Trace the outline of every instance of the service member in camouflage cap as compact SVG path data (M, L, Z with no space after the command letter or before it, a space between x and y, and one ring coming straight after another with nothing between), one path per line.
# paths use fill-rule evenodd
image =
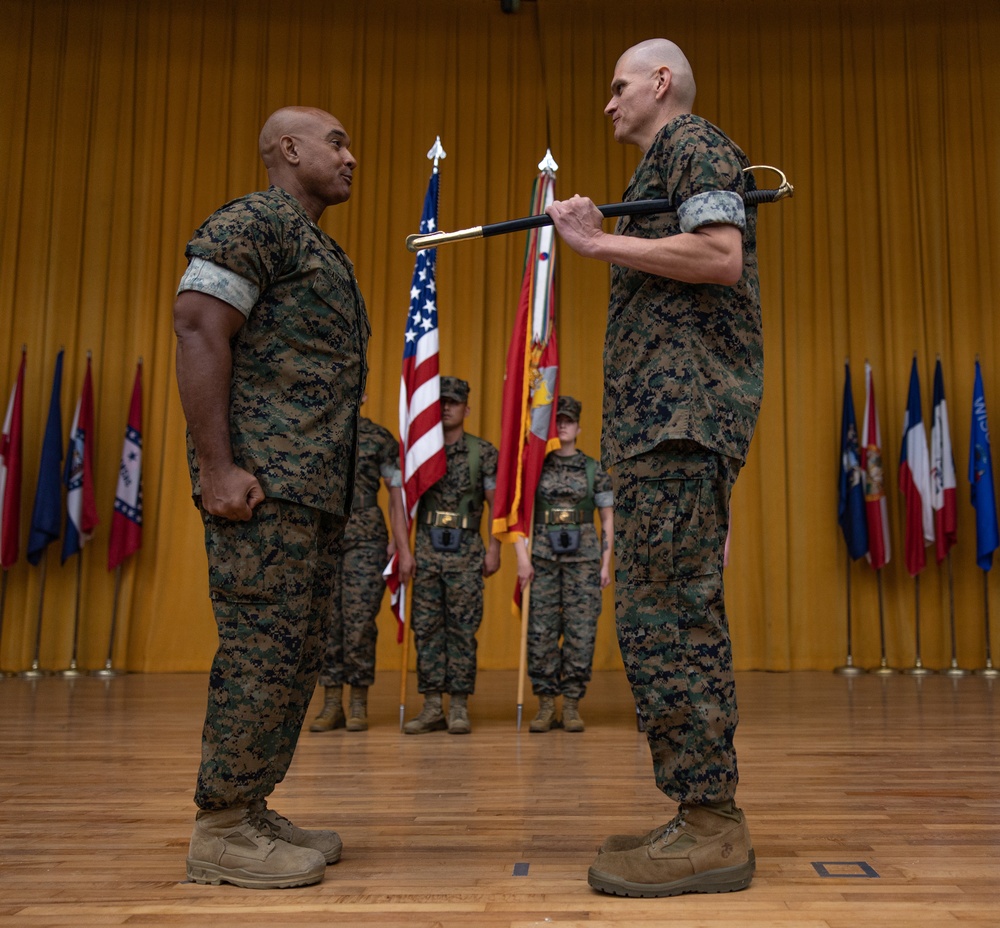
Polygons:
M193 493L204 523L211 595L220 641L212 667L195 804L199 807L187 859L188 879L201 883L227 882L251 889L315 884L341 855L341 840L334 831L305 831L267 807L267 798L288 769L318 673L333 576L335 548L351 510L359 408L365 384L369 322L352 264L343 251L317 224L325 208L349 199L356 161L342 123L322 110L289 106L269 116L258 140L271 187L226 203L203 223L187 246L188 267L180 283L174 309L178 386L187 423Z
M691 112L696 90L691 68L681 49L667 40L655 38L628 49L617 62L607 108L618 142L638 145L645 152L623 199L669 198L674 207L662 213L620 219L614 234L604 233L601 214L590 200L578 197L551 205L548 211L563 239L578 253L611 263L611 289L604 356L603 464L613 469L617 529L616 618L622 656L647 733L658 787L679 805L677 816L645 836L612 836L589 871L590 885L603 891L636 897L739 890L751 883L755 859L743 814L733 803L738 780L734 745L737 711L730 641L723 597L722 565L731 490L752 438L762 394L763 356L754 209L745 212L743 194L751 184L746 156L721 130Z
M450 734L465 734L471 730L467 707L468 697L474 692L477 669L477 632L482 619L484 578L497 572L500 562L500 542L491 535L485 551L480 529L484 500L493 509L498 453L490 442L464 432L464 421L468 413L469 385L463 380L447 376L440 378L440 396L447 468L445 474L421 496L416 518L415 569L412 586L411 622L417 654L418 689L425 699L420 713L404 725L405 734L422 734L447 728ZM442 694L450 694L447 718L442 707Z
M554 698L563 696L561 725L569 732L582 732L585 726L577 708L591 678L597 623L601 608L601 590L610 584L613 534L613 496L611 479L595 460L577 449L581 403L570 396L560 395L557 406L557 429L560 447L545 456L534 503L534 527L530 560L523 544L515 545L521 587L532 584L528 633L528 673L540 706L529 726L530 732L546 732L560 724ZM601 539L596 533L593 519L596 508L601 520Z
M318 684L324 688L323 708L310 725L311 732L322 732L342 728L352 731L368 730L367 704L369 687L374 683L377 636L377 616L386 588L382 571L394 551L399 550L399 571L402 582L409 582L415 564L409 547L403 499L398 440L384 427L361 415L359 422L358 452L352 512L341 541L325 637L327 641ZM388 492L392 539L390 543L378 497L379 483L384 483ZM350 686L349 714L345 715L342 699L344 683Z

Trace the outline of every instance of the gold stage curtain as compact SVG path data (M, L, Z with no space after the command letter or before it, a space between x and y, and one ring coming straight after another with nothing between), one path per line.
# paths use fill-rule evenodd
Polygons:
M27 345L22 557L6 576L1 665L12 670L30 665L40 624L42 668L67 667L78 617L80 667L101 667L107 652L116 588L105 557L120 450L136 360L144 358L144 540L122 571L114 663L133 671L205 670L215 646L199 520L189 498L182 415L174 379L171 308L189 234L217 205L266 183L256 151L257 132L270 111L291 103L323 106L344 121L360 164L351 202L327 211L322 223L354 259L373 322L368 415L395 430L402 337L413 259L402 244L418 223L435 135L443 140L440 227L452 229L523 215L547 144L559 165L557 195L588 194L597 202L618 201L641 152L615 144L603 112L616 57L634 41L666 33L688 52L699 84L696 111L725 128L755 162L779 165L797 187L794 199L760 209L760 257L766 345L766 398L751 456L735 490L728 602L738 668L829 669L844 661L850 604L856 664L879 662L879 599L875 576L863 562L849 568L836 519L840 408L845 358L850 360L860 420L865 358L874 366L888 482L893 557L882 577L888 662L913 664L918 602L924 664L947 666L952 588L960 663L983 664L985 593L965 479L974 359L982 359L990 413L1000 423L1000 370L994 319L1000 263L1000 192L995 153L1000 147L1000 6L993 0L830 0L710 0L684 5L653 0L527 0L510 16L493 0L266 2L259 0L1 0L0 148L6 178L0 204L0 390L9 390ZM442 370L471 382L470 431L498 442L505 353L521 284L523 235L442 247L438 261ZM46 554L46 574L23 559L56 354L66 350L62 406L65 433L92 350L97 424L95 459L100 526L81 558L60 566L58 542ZM959 483L960 531L950 571L932 559L917 588L902 564L902 509L896 477L909 365L917 353L928 433L933 360L943 359ZM609 270L560 249L558 329L562 390L583 400L581 447L593 455L599 450L602 344ZM516 667L518 634L509 609L516 562L508 549L500 575L488 581L479 657L484 668ZM596 667L619 667L610 590L599 628ZM383 608L378 659L383 668L400 664L392 616Z

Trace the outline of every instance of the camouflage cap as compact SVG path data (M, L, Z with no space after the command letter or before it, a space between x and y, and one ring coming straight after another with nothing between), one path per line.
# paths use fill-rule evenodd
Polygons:
M558 399L557 410L557 417L562 416L566 417L575 422L579 422L582 405L579 401L572 397L567 395L560 395Z
M440 395L441 399L448 399L462 403L467 403L469 392L469 386L467 382L461 379L451 376L440 376Z

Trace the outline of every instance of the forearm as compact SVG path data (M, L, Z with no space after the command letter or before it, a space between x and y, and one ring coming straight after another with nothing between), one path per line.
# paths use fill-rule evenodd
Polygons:
M182 406L201 469L211 471L233 464L229 422L229 408L232 359L228 339L214 339L208 332L177 332L176 374Z
M586 255L606 262L687 283L733 285L738 282L743 270L742 235L736 226L705 226L693 232L683 233L657 239L648 239L602 232L591 240Z
M613 509L610 507L601 507L599 511L601 526L601 554L602 568L610 569L613 550Z

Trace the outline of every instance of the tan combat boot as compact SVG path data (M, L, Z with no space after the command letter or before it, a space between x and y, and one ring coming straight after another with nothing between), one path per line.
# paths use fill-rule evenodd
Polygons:
M250 802L249 811L251 820L256 821L261 820L265 826L270 829L273 837L297 847L311 848L320 852L328 865L338 862L342 853L342 842L340 836L333 830L306 830L295 825L287 818L276 811L268 808L265 799Z
M317 732L328 731L345 727L346 719L342 704L342 685L325 687L324 706L310 725L310 731Z
M550 695L539 695L538 699L539 703L538 711L534 719L531 720L529 727L529 732L546 732L559 724L556 716L555 701L555 697Z
M441 707L441 694L428 692L425 696L423 708L419 714L404 725L404 734L418 734L447 729L447 724Z
M368 688L351 686L349 713L346 723L347 731L364 731L368 730L367 705Z
M327 864L322 853L312 848L295 846L275 837L272 830L245 806L216 811L200 810L197 815L186 864L188 880L215 885L225 882L244 888L271 889L309 885L322 881Z
M698 805L681 805L678 815L667 825L650 833L642 844L629 850L603 850L589 869L588 882L594 888L611 894L635 897L662 897L694 892L713 893L742 890L751 883L755 867L755 859L743 813L730 801Z
M472 731L467 712L467 694L452 694L450 698L447 726L449 734L466 734Z
M565 731L570 732L583 732L585 728L582 718L580 717L578 709L579 699L571 697L564 697L563 701L562 724Z

